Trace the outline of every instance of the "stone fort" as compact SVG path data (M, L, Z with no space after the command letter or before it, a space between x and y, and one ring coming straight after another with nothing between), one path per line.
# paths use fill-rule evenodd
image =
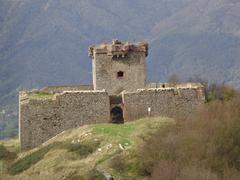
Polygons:
M93 85L53 86L47 87L37 90L19 92L19 136L22 150L33 148L45 142L62 131L87 124L98 123L122 123L150 116L161 116L174 117L180 113L186 115L195 109L204 102L203 86L198 83L173 84L169 83L146 83L146 58L148 55L148 43L135 43L121 42L114 39L112 43L107 43L91 46L89 49L89 55L92 60L92 73Z

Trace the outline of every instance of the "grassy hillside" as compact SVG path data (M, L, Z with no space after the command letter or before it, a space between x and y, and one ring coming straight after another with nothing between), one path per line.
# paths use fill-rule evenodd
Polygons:
M144 139L150 136L150 134L162 128L163 126L174 123L173 119L165 118L149 118L119 125L111 124L100 124L84 126L77 129L66 131L56 136L40 147L26 152L19 153L19 145L17 140L3 141L1 142L8 150L17 154L15 160L13 154L7 159L1 158L1 154L7 150L0 150L0 170L1 176L5 179L71 179L104 179L104 176L111 174L118 179L124 179L134 177L140 179L144 178L138 175L136 166L138 166L138 162L136 160L136 152L141 145ZM123 164L128 163L128 170ZM120 173L124 171L124 174Z

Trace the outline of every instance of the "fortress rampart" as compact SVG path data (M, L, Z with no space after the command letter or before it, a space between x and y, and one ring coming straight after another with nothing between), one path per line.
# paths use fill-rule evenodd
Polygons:
M204 99L203 86L198 83L186 83L182 84L172 83L145 83L146 75L145 71L146 67L146 58L148 55L148 43L131 43L115 40L111 43L104 43L89 47L89 55L92 59L92 65L93 85L52 86L46 87L42 89L33 91L24 91L19 93L19 136L22 149L30 149L37 146L65 130L78 127L82 125L96 123L122 123L149 116L162 116L175 117L179 115L187 115L204 103Z
M189 87L167 88L163 88L141 89L134 92L129 92L123 93L123 101L124 107L123 105L124 119L125 121L129 121L145 117L154 116L158 116L177 117L178 115L182 115L186 116L187 115L194 110L200 105L204 103L205 99L203 92L203 86L197 86L195 87Z
M109 97L105 91L74 91L72 92L64 92L60 94L52 95L44 95L47 97L38 97L33 94L30 94L26 92L20 92L20 125L20 133L21 149L30 149L35 147L46 141L57 134L67 129L75 128L85 124L108 122L110 121L110 110Z

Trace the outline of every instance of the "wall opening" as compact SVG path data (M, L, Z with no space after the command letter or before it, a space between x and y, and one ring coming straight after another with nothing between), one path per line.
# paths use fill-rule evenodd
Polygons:
M124 123L123 112L122 108L118 106L117 106L113 108L112 107L111 114L111 122L114 123L119 124Z
M123 78L124 74L124 72L122 71L118 71L117 74L117 78Z

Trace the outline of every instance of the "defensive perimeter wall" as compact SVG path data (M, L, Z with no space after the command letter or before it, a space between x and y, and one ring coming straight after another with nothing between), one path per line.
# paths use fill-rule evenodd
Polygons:
M183 87L179 86L180 87L159 88L141 89L134 92L125 92L122 94L123 98L123 103L124 121L129 121L145 117L151 116L159 116L176 117L180 115L186 116L205 102L205 98L202 86L196 86L186 87L188 86Z
M164 89L160 83L158 88L139 89L133 92L123 91L120 99L116 99L120 102L111 101L109 94L105 90L99 91L92 90L82 91L66 91L59 93L52 94L45 91L38 91L28 92L24 91L20 92L19 107L20 115L19 128L20 140L22 149L31 149L41 144L64 130L75 128L86 124L105 123L114 122L113 119L122 117L123 122L131 121L146 117L160 116L175 117L181 114L185 116L187 115L204 103L205 98L202 85L190 83L188 84L179 84L173 87L169 87L165 85ZM117 107L121 109L116 114L114 114L112 110Z
M110 121L110 108L109 97L106 91L73 91L71 92L64 92L60 94L45 94L34 92L20 92L19 107L20 114L19 129L19 136L22 149L30 149L35 147L45 142L52 137L63 131L67 129L75 128L85 124L99 123L108 122Z

